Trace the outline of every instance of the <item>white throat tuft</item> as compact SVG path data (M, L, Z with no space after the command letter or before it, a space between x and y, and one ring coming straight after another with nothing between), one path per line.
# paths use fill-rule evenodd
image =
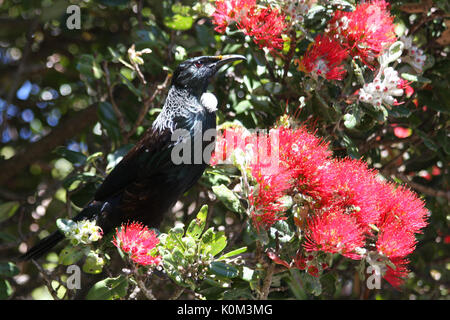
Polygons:
M217 99L214 94L208 92L204 92L206 93L203 93L200 99L200 101L203 107L205 107L209 112L213 112L217 111L218 100Z

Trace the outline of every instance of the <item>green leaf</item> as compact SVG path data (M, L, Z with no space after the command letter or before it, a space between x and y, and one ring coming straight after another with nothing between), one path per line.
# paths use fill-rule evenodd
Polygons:
M196 219L192 220L187 229L186 234L194 238L195 239L199 239L205 227L208 210L208 205L203 205L201 209L199 211L196 217Z
M31 293L31 298L32 296L33 300L54 300L53 296L50 293L48 289L45 285L44 285L34 289Z
M101 273L106 262L105 259L101 258L98 254L92 251L90 251L82 267L82 270L87 273L92 274L96 274Z
M254 281L255 271L255 270L249 268L245 266L244 266L241 273L241 278L245 281L249 282Z
M93 74L96 79L101 79L103 76L103 72L100 66L96 60L94 60L93 63L92 67L93 71Z
M235 193L222 184L222 185L217 186L213 186L212 189L214 193L221 202L230 210L237 213L242 213L246 211L243 209L239 199L238 198Z
M10 201L12 202L7 202L0 204L0 222L2 222L12 217L16 212L19 207L20 203L17 201Z
M184 250L186 249L184 244L182 240L182 238L184 234L184 230L182 226L178 226L169 230L167 239L166 246L168 249L172 249L176 247L180 247Z
M96 191L97 191L97 187L96 183L92 182L88 183L86 183L83 187L71 196L71 201L77 206L81 208L85 206L91 201L94 196Z
M327 273L320 277L320 281L322 288L322 293L327 295L328 296L332 296L335 294L336 290L336 277L331 273Z
M177 61L182 61L186 59L187 55L186 49L184 47L180 46L176 46L174 49L175 59Z
M278 238L281 243L285 243L290 241L294 236L295 235L294 231L290 229L289 225L286 221L282 220L284 221L278 221L270 227L269 232L270 232L270 236L275 240L278 233Z
M99 119L102 125L106 130L110 138L112 138L118 142L120 138L120 131L118 121L112 106L109 102L104 102L99 103L98 113Z
M101 179L94 174L96 173L88 172L81 172L83 173L78 173L74 175L70 175L63 180L63 187L69 191L72 191L76 189L80 186L80 183L86 183L95 182L100 180Z
M226 175L217 170L208 170L202 177L202 178L201 182L205 184L210 188L215 185L223 184L227 185L227 184L231 183L231 179Z
M439 146L432 140L428 137L426 133L420 130L416 129L416 133L421 137L423 141L425 146L431 150L435 152L439 149Z
M227 244L227 240L225 235L224 232L218 232L214 234L214 238L212 243L211 244L211 249L209 252L212 256L216 256L219 253L225 248Z
M431 150L435 152L438 151L439 148L437 144L435 143L430 139L426 138L422 138L425 146Z
M107 165L107 169L106 169L108 172L112 170L123 158L129 151L134 146L131 144L126 144L121 147L112 153L108 154L107 159L108 163Z
M269 242L269 236L268 231L262 228L259 230L255 231L254 235L256 236L256 239L260 241L263 245L267 245Z
M304 289L301 284L301 274L299 270L294 268L290 268L289 271L290 275L285 278L285 280L288 284L292 292L298 300L306 300L308 297Z
M112 57L112 61L114 62L118 62L121 57L121 56L117 51L112 48L108 46L107 48Z
M436 137L436 141L440 143L439 144L443 149L445 153L450 154L450 140L448 136L447 135L447 130L444 129L444 130L439 131ZM1 233L0 236L1 238Z
M76 224L75 222L69 219L63 219L59 218L61 219L57 219L56 224L59 230L63 232L64 233L70 232L70 231Z
M77 165L82 165L86 162L87 158L84 154L70 150L66 148L61 146L62 147L58 147L55 151L55 153L64 158L70 162Z
M89 291L86 297L87 300L110 300L117 299L123 297L127 294L127 290L129 285L126 277L122 275L115 278L107 278L96 283Z
M196 23L195 28L197 34L197 38L200 44L204 47L209 47L215 44L216 40L215 41L213 30L209 27L208 27L204 24L197 24Z
M173 260L177 266L185 266L186 262L186 260L184 254L180 249L181 248L176 247L173 249L172 256Z
M9 298L12 295L13 291L11 286L8 280L4 279L0 279L0 300L5 300Z
M214 238L214 229L215 228L211 227L204 233L201 239L202 246L208 244L212 242Z
M164 265L169 266L169 265L174 267L175 263L174 259L172 255L168 250L166 251L160 250L161 252L163 263ZM164 268L167 269L167 267Z
M244 100L238 103L238 104L234 106L234 109L238 115L239 114L246 112L244 111L250 110L253 108L251 102L247 100Z
M96 0L99 2L104 5L109 6L119 6L128 4L129 0Z
M408 117L411 115L411 111L407 108L402 106L394 106L396 107L388 111L389 115L393 116L394 117Z
M19 274L19 270L15 264L11 262L4 262L0 263L0 276L3 277L12 277L18 274Z
M74 264L81 259L85 254L85 252L81 247L69 245L64 248L63 248L59 254L59 264L66 265L66 266Z
M222 278L221 281L217 281L207 277L204 280L204 282L213 287L222 288L224 288L229 287L229 283L227 282L222 281Z
M93 75L92 68L92 64L94 60L94 58L92 55L84 54L82 55L81 55L76 66L76 69L82 74L89 77Z
M223 296L224 298L224 300L236 300L240 298L251 299L253 299L254 298L249 288L242 289L240 288L236 288L238 289L233 289L225 291Z
M5 242L13 242L17 241L17 238L14 236L8 233L4 232L0 232L0 240L4 241Z
M348 129L352 129L356 126L357 122L357 121L354 115L350 114L345 114L343 118L344 120L344 124Z
M232 278L237 277L239 273L238 271L239 270L234 267L230 265L226 264L222 262L212 262L210 265L210 271L215 274L226 278Z
M141 95L141 91L135 87L131 81L125 76L121 73L119 73L119 75L122 81L122 83L126 85L130 91L138 97L142 96Z
M133 81L136 76L136 74L134 70L127 68L124 67L120 69L120 75L124 77L129 81Z
M445 102L445 95L441 94L446 91L446 89L440 88L441 89L436 92L426 91L421 91L419 97L418 95L419 100L419 104L422 105L429 107L437 111L442 112L446 114L450 114L450 104Z
M281 84L276 82L267 82L269 83L265 83L263 86L266 91L272 94L278 94L282 91L282 87L283 88Z
M103 77L103 71L102 71L100 66L93 56L88 54L83 54L78 61L76 68L82 74L88 77L93 77L97 79L99 79Z
M219 261L224 260L231 257L238 255L247 251L247 247L243 247L236 249L227 253L223 255L215 261Z
M353 158L355 159L359 159L360 157L358 149L356 145L350 137L344 134L343 134L341 143L347 148L348 155Z
M322 285L319 278L313 276L308 273L300 273L300 277L305 290L310 293L316 296L319 296L322 292Z
M206 231L203 235L201 239L201 250L202 254L206 255L210 254L210 255L214 256L221 252L226 246L227 242L226 235L225 237L224 232L214 232L214 228L212 227Z
M189 16L183 16L179 14L175 14L174 16L170 17L165 17L164 22L165 26L172 29L177 30L183 31L188 30L192 27L194 21L193 17Z
M289 53L291 46L291 39L288 35L282 34L283 45L283 49L282 50L283 54L287 55Z
M423 84L429 83L433 82L429 79L419 75L414 75L406 73L402 73L401 76L403 78L406 80L414 82L417 82Z
M94 161L98 159L103 157L103 152L98 152L91 154L88 158L87 156L86 162L88 162L89 163Z

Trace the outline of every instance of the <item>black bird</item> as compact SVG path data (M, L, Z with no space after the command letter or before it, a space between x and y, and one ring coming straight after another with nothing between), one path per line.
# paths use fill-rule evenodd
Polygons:
M236 60L247 60L243 55L224 55L222 56L204 56L192 58L181 63L174 72L171 85L162 111L152 125L137 143L107 177L95 193L94 200L72 220L79 221L86 219L95 220L105 234L126 221L139 221L150 227L158 227L164 215L180 196L194 185L204 172L214 147L214 137L205 142L202 135L212 129L215 134L217 99L210 93L206 92L209 82L221 66ZM18 259L22 260L37 259L49 250L65 237L62 232L56 231L39 242ZM194 141L200 141L200 151Z

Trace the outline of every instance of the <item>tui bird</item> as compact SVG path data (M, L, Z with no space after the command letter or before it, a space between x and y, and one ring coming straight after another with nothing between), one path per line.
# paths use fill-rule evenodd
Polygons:
M209 82L221 66L233 61L247 59L242 55L224 55L222 56L204 56L192 58L181 63L174 72L171 85L162 111L152 125L143 136L106 178L96 191L93 201L72 220L79 221L86 219L95 220L105 234L127 221L139 221L150 227L158 227L164 215L175 203L179 197L193 186L204 172L214 147L214 137L211 138L212 142L204 141L203 136L211 128L215 134L217 100L213 94L206 92ZM61 231L56 231L43 239L18 259L23 260L37 259L49 250L65 237ZM194 143L200 139L201 143L201 151ZM179 161L180 150L184 159L189 161ZM197 160L200 151L201 161Z

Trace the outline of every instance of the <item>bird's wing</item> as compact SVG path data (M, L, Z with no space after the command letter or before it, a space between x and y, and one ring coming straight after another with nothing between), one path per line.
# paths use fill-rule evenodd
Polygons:
M170 155L174 142L171 141L171 131L167 129L163 131L150 127L146 132L143 137L127 154L105 179L101 186L98 189L94 197L95 200L103 201L112 196L122 191L131 184L138 180L140 176L144 174L148 176L153 172L157 172L170 161Z

